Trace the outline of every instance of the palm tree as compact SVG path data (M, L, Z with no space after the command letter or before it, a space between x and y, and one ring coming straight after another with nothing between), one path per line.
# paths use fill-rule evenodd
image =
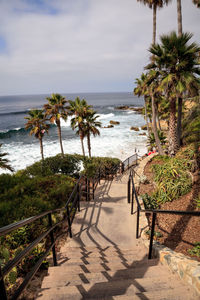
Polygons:
M159 93L159 72L155 70L150 70L150 71L147 75L146 81L147 87L147 92L150 96L151 97L152 111L152 128L156 143L158 151L158 152L160 155L164 155L164 152L162 148L158 133L157 125L156 120L156 105L155 103Z
M152 9L153 7L153 37L152 44L155 44L156 42L156 22L157 8L161 8L165 5L164 4L168 5L168 3L172 0L136 0L138 1L143 3L143 4L148 6L148 7Z
M24 118L28 120L25 126L26 129L30 129L30 135L34 134L37 139L38 137L40 144L40 149L42 160L44 160L43 147L43 137L46 131L48 134L49 125L45 123L47 119L45 117L43 110L34 109L28 112L29 116Z
M48 102L49 103L44 105L45 115L50 117L50 122L57 125L59 139L61 150L62 156L64 156L63 145L62 145L61 126L61 118L65 120L66 121L68 116L67 111L65 105L67 101L62 95L58 94L52 94L51 97L47 97Z
M136 87L134 89L134 94L138 96L138 97L143 96L144 96L145 108L145 119L147 127L148 132L148 136L150 134L150 130L148 122L147 109L147 101L148 95L146 94L147 88L146 84L147 76L146 74L142 73L140 78L136 78L135 85L136 83Z
M69 105L70 103L69 110L71 115L75 115L76 116L71 119L71 126L73 130L77 128L78 128L77 132L76 132L79 136L80 138L83 156L85 156L85 152L84 147L83 140L85 136L85 123L84 123L86 116L91 110L91 106L86 103L88 102L84 99L80 100L78 96L75 100L76 101L69 100Z
M179 146L178 141L176 126L176 101L179 97L183 97L185 95L189 95L195 91L198 91L200 84L199 78L200 72L198 57L200 49L196 43L187 44L193 35L184 32L181 36L177 36L176 32L173 32L169 35L165 35L161 36L161 44L153 45L149 50L154 57L154 61L152 65L153 69L157 69L159 73L160 81L160 85L159 89L163 91L168 98L170 103L169 132L169 152L171 156L175 154Z
M193 0L193 2L199 9L200 7L200 0Z
M8 171L14 172L14 170L9 164L9 160L5 158L4 157L9 154L7 153L0 153L0 168L10 170ZM2 144L0 144L0 149L2 146Z
M100 135L100 132L97 127L101 128L101 122L97 121L97 118L99 118L99 115L96 115L96 111L89 111L87 115L86 114L85 123L85 132L87 137L88 149L90 159L91 157L91 147L90 134L91 134L95 137L96 135Z

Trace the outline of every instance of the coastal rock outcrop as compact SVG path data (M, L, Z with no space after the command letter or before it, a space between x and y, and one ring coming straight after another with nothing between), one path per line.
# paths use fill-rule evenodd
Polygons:
M108 126L104 126L104 128L113 128L115 126L110 124Z
M111 120L110 123L110 124L115 125L119 125L120 123L121 122Z
M139 131L139 128L137 127L132 126L130 129L130 130Z
M144 125L142 126L141 127L142 130L147 130L147 125Z
M118 106L114 108L117 110L131 110L136 112L142 114L143 108L144 107L133 107L125 105L123 106Z

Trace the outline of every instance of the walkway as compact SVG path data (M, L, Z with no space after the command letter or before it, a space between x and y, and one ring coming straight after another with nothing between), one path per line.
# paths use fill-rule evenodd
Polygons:
M155 260L148 261L146 248L141 244L140 240L135 240L135 217L130 214L130 207L127 203L127 174L119 175L112 181L102 181L96 190L95 197L93 201L81 203L81 211L76 216L72 228L73 239L68 238L67 242L61 249L58 260L59 266L49 268L49 275L44 279L41 291L38 298L42 300L81 299L146 299L162 299L191 300L198 299L190 288L184 284Z

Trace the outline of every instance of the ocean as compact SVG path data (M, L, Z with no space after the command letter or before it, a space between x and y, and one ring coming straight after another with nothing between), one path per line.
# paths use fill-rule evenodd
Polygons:
M129 105L136 107L142 107L144 103L142 98L135 97L132 93L124 92L120 93L92 93L62 94L68 99L74 100L78 95L80 99L85 99L97 112L102 123L102 127L100 130L100 136L91 139L91 148L93 156L102 156L117 157L123 160L137 151L141 155L146 152L146 136L139 135L142 133L141 126L145 124L144 117L136 112L127 110L123 111L114 109L116 106ZM15 171L22 169L31 164L41 159L40 154L39 142L34 136L30 136L25 129L25 117L30 109L35 108L42 108L43 104L47 103L46 97L51 95L24 95L20 96L0 96L0 143L3 144L1 148L1 152L8 152L7 157ZM70 127L70 118L65 123L62 119L62 135L64 152L70 154L77 153L81 153L81 148L80 139ZM49 129L49 134L44 136L43 142L44 146L44 157L54 156L60 152L60 146L58 141L57 128L54 126ZM114 128L102 128L108 125L110 120L119 121L120 125L115 125ZM131 126L139 127L140 131L129 130ZM85 139L84 143L87 155L87 144ZM6 172L0 169L0 173Z

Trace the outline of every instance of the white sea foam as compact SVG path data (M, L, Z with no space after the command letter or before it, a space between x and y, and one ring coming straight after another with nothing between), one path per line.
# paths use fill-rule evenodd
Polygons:
M109 119L112 119L120 122L120 125L117 125L112 128L101 128L100 131L101 135L96 137L91 137L92 153L93 156L102 156L117 157L123 160L134 153L136 148L140 155L144 154L146 151L146 136L141 136L138 134L144 131L137 132L130 130L130 126L135 126L140 127L145 124L143 116L136 114L127 114L123 112L117 112L117 114L112 113L106 114L100 114L101 118L102 126L108 125ZM11 142L8 144L3 144L2 148L2 152L6 152L10 154L7 157L15 170L21 169L41 159L40 153L39 142L32 136L32 144L26 144L23 142ZM81 153L81 146L79 137L72 133L71 138L63 138L63 145L65 153ZM49 137L44 137L44 156L46 157L53 156L60 153L60 146L58 140L50 140L51 132L49 132ZM70 117L67 122L61 121L63 128L63 133L70 125ZM85 138L84 142L86 153L87 155L87 142ZM5 172L4 170L0 170L0 173Z

